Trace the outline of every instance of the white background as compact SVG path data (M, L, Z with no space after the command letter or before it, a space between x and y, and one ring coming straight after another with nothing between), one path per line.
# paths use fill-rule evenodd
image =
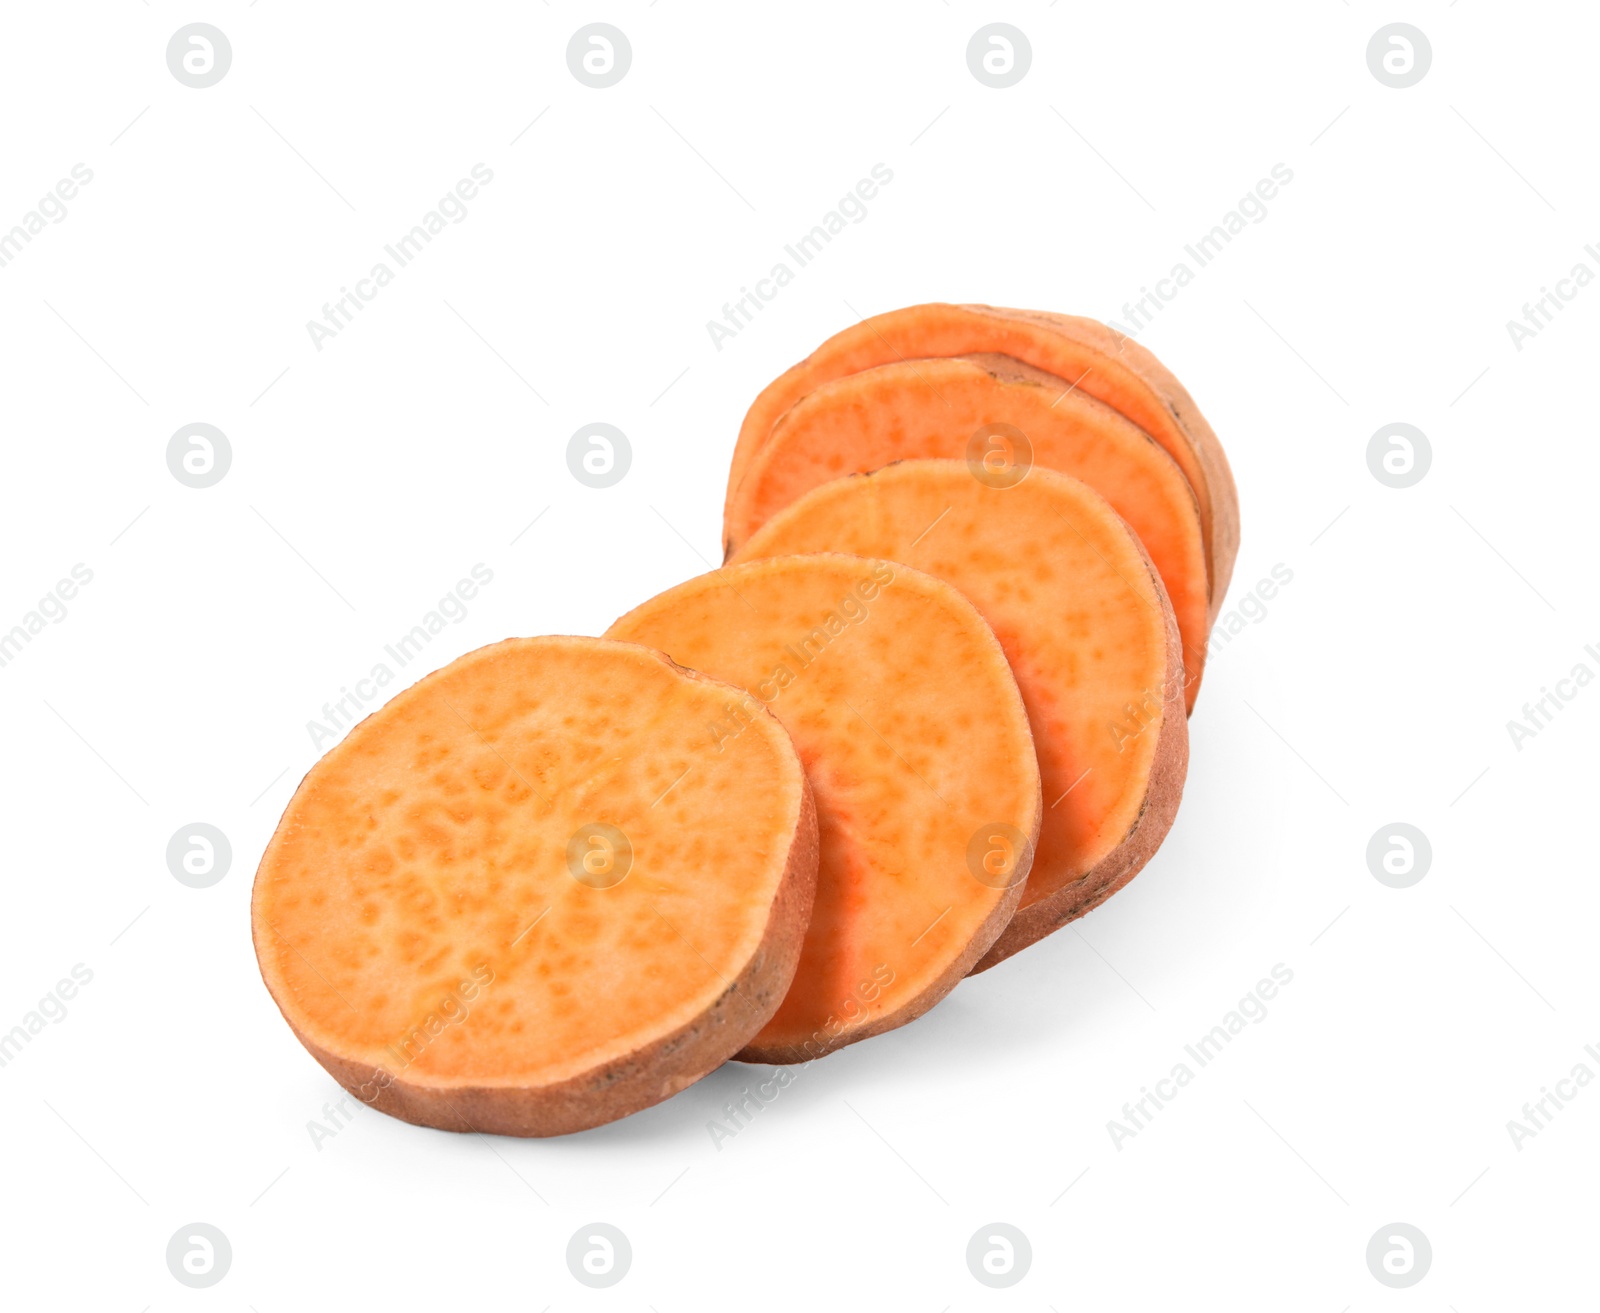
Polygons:
M1519 1150L1506 1123L1599 1045L1592 747L1600 687L1589 686L1519 752L1505 725L1600 642L1594 573L1596 287L1518 352L1505 326L1599 241L1592 8L1575 4L967 4L347 6L146 3L10 6L0 47L1 230L83 162L94 179L0 274L4 441L0 630L11 626L80 561L94 579L0 674L7 876L0 930L0 1031L18 1023L76 962L94 979L0 1074L6 1134L1 1300L13 1308L584 1308L989 1308L1494 1309L1590 1303L1600 1088L1589 1087ZM495 579L398 683L507 634L586 632L716 560L725 468L744 408L769 379L859 315L929 300L970 300L1114 317L1279 162L1294 180L1142 337L1186 383L1225 442L1240 488L1244 535L1230 605L1281 562L1294 579L1213 661L1197 708L1185 805L1164 848L1134 884L1083 921L961 988L924 1020L815 1064L720 1149L706 1124L765 1070L731 1065L659 1108L562 1141L487 1140L417 1129L367 1111L316 1147L306 1126L339 1091L292 1038L260 983L248 936L249 880L277 816L316 753L306 726L477 562ZM494 182L336 338L316 350L305 326L480 161ZM705 325L880 161L894 182L720 352ZM1295 974L1268 1012L1120 1149L1106 1127L1278 962ZM570 1234L597 1219L628 1233L633 1268L612 1290L580 1287L563 1259ZM563 459L570 434L600 420L630 435L634 466L613 489L580 487ZM168 1275L167 1238L194 1220L221 1227L234 1251L223 1283L193 1292ZM1034 1251L1022 1284L991 1292L967 1273L967 1239L994 1220L1021 1227ZM230 836L231 873L205 891L177 884L164 861L169 836L198 819ZM1426 1232L1434 1261L1421 1285L1390 1291L1367 1271L1368 1237L1396 1220ZM1418 86L1390 90L1367 70L1368 37L1396 19L1427 32L1434 63ZM968 37L997 19L1027 33L1034 62L1018 86L994 91L967 72ZM194 91L168 73L167 39L197 19L227 32L234 61L217 86ZM594 91L567 72L567 39L591 20L622 27L634 54L625 79ZM1434 450L1427 477L1397 492L1368 473L1367 439L1395 420L1420 426ZM1434 861L1419 885L1394 891L1368 873L1368 838L1398 819L1429 835ZM167 439L192 421L221 427L234 455L223 482L193 491L167 472Z

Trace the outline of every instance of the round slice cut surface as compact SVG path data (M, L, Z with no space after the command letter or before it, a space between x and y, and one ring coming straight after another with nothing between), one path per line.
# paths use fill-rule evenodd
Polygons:
M799 750L816 798L821 854L816 901L793 985L777 1012L741 1055L751 1061L801 1062L913 1020L945 995L990 947L1012 917L1037 838L1041 809L1038 766L1023 704L1000 643L972 605L948 584L902 564L847 555L821 554L772 558L718 569L664 593L615 622L609 636L657 645L678 662L749 690L708 732L720 743L736 743L746 717L766 707L785 725Z
M816 880L816 819L808 784L794 746L778 721L756 706L738 738L716 745L705 730L739 691L674 665L656 650L597 638L510 639L467 655L403 692L357 726L313 767L293 797L264 856L253 887L252 928L263 979L293 1031L334 1078L372 1106L408 1121L453 1130L548 1136L598 1125L662 1100L728 1059L759 1031L783 998L796 966Z
M1192 710L1202 676L1209 632L1205 553L1200 517L1192 489L1177 464L1147 433L1099 401L1016 362L981 358L912 360L871 368L816 387L779 419L731 502L726 525L733 554L767 520L810 489L845 474L869 472L900 460L931 458L965 459L978 477L1000 488L1026 478L1029 468L1043 467L1071 474L1098 491L1137 534L1161 576L1177 618L1187 679L1186 706Z
M944 579L970 599L994 630L1014 671L1030 720L1042 776L1044 808L1040 836L1019 909L978 969L992 965L1088 911L1132 878L1154 854L1176 815L1186 771L1188 744L1176 623L1159 579L1138 541L1104 498L1079 480L1036 466L1015 486L994 486L957 461L911 461L820 485L768 521L735 556L735 562L799 553L835 551L896 560Z

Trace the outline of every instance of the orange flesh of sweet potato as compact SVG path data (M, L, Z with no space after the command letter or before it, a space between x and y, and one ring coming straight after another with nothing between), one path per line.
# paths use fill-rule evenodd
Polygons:
M817 897L794 982L777 1013L740 1055L752 1061L801 1062L915 1019L953 987L1002 932L1016 906L1040 823L1040 775L1024 707L1001 646L975 609L948 584L906 566L845 555L824 554L774 558L716 570L663 593L614 623L609 636L657 645L676 661L750 690L705 732L722 743L736 741L742 716L765 704L793 736L815 793L821 842Z
M1047 387L1024 368L1010 370L990 358L918 360L868 369L821 386L805 396L778 420L767 443L753 458L729 508L726 524L733 552L770 517L810 489L845 473L864 473L903 459L969 457L972 435L989 425L1002 422L1027 436L1033 464L1071 474L1097 490L1136 532L1160 573L1177 618L1187 676L1186 707L1192 710L1202 677L1209 627L1203 542L1193 492L1176 464L1147 434L1094 398Z
M1237 554L1239 531L1237 493L1225 455L1216 436L1183 386L1146 348L1090 319L1039 312L936 303L910 307L869 318L839 333L768 386L753 403L743 422L730 468L727 503L729 510L751 460L767 441L781 415L804 396L824 384L880 365L930 358L992 353L1007 355L1066 381L1078 391L1105 403L1143 429L1174 458L1195 492L1206 555L1210 619L1219 613Z
M264 981L296 1035L339 1082L379 1109L421 1125L519 1135L557 1134L602 1123L662 1100L725 1061L764 1025L790 985L811 903L816 869L815 810L799 758L779 722L757 707L743 733L716 749L705 727L739 691L674 666L655 650L595 638L513 639L469 654L398 695L326 754L301 783L264 855L253 890L252 929Z
M946 580L968 597L993 628L1013 668L1031 723L1043 782L1044 820L1018 912L979 966L991 965L1085 912L1131 878L1151 856L1171 825L1182 791L1188 752L1175 619L1141 546L1105 500L1082 482L1036 466L1018 486L994 488L973 477L964 461L912 461L818 486L765 524L735 556L735 562L803 552L839 551L900 561Z

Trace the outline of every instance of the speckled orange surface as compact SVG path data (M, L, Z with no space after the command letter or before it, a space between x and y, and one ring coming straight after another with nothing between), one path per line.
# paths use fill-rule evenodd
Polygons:
M254 933L264 978L292 1027L337 1076L363 1079L415 1120L531 1134L571 1128L586 1099L600 1121L663 1097L727 1058L762 1024L788 987L809 905L815 858L808 786L789 738L771 716L751 716L742 734L719 744L707 731L739 691L677 669L655 651L601 639L514 639L470 654L407 690L351 731L304 779L263 859L252 900ZM540 1091L556 1092L563 1109L540 1108Z
M1031 463L1078 477L1104 496L1141 539L1162 578L1178 620L1188 678L1187 702L1191 709L1199 687L1209 629L1206 562L1201 518L1193 490L1173 458L1143 430L1078 387L1022 369L1005 378L993 363L964 359L930 359L885 364L823 384L801 399L778 420L729 503L726 535L735 552L759 526L810 489L846 474L868 472L901 460L924 458L966 459L972 435L992 424L1006 424L1026 435Z
M816 797L820 842L818 892L794 984L777 1013L745 1053L768 1061L798 1061L907 1022L947 993L1004 928L1020 894L1020 880L1001 888L974 878L968 847L982 826L1004 821L1034 841L1041 811L1038 769L1024 707L1000 645L974 608L947 584L904 566L839 554L780 558L727 567L669 590L615 622L608 635L660 646L675 661L744 687L787 727L805 764Z
M902 561L950 582L971 600L992 626L1014 671L1031 723L1042 775L1044 806L1042 829L1017 918L1028 925L1027 910L1049 902L1099 869L1122 866L1126 847L1135 842L1152 851L1172 819L1147 813L1159 752L1171 753L1188 730L1168 687L1170 612L1136 539L1103 498L1079 480L1037 467L1013 488L990 487L974 478L964 461L912 461L818 486L763 525L734 560L833 550Z
M781 416L807 394L832 381L882 365L988 353L1003 355L1066 381L1074 390L1102 402L1146 432L1176 461L1196 498L1205 548L1211 619L1220 611L1239 548L1239 511L1236 487L1223 448L1190 394L1145 346L1090 319L1047 312L929 302L872 316L839 332L766 387L747 411L730 466L726 507L728 512L757 452L766 444Z

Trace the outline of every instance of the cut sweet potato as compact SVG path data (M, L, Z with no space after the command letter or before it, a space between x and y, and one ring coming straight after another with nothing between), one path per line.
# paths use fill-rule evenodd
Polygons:
M766 705L790 731L815 791L821 841L816 902L793 985L778 1011L740 1056L756 1062L800 1062L907 1023L936 1003L968 972L1004 929L1021 894L1041 820L1039 771L1024 707L1000 643L975 609L951 585L903 565L846 555L824 554L776 558L720 569L671 589L615 622L609 636L657 645L676 661L750 690L704 730L711 742L735 744L745 721Z
M863 473L905 458L966 458L979 476L996 483L1026 477L1029 465L1070 473L1100 492L1137 533L1156 565L1176 613L1187 676L1186 707L1192 709L1202 676L1209 627L1206 570L1201 524L1193 492L1176 463L1147 433L1095 398L1047 384L1027 366L990 357L921 360L873 367L816 387L780 417L731 500L726 522L729 544L734 554L761 524L810 489L846 473Z
M912 461L818 486L767 522L735 556L736 562L792 553L839 551L903 561L951 583L973 602L993 629L1010 662L1029 715L1042 776L1044 811L1040 836L1019 909L976 969L993 965L1093 908L1133 877L1151 857L1171 826L1182 792L1189 750L1176 622L1159 579L1142 547L1105 499L1075 479L1038 467L1014 487L991 487L957 461Z
M1206 552L1211 620L1219 613L1237 553L1239 529L1237 495L1229 466L1216 436L1178 380L1145 347L1091 319L1037 312L937 303L910 307L869 318L833 337L767 387L753 403L742 426L728 477L728 509L756 452L766 443L781 415L808 393L830 381L885 364L986 353L1004 354L1065 381L1064 385L1103 402L1146 431L1174 458L1195 492Z
M511 640L469 654L397 696L327 753L301 783L264 855L253 890L252 931L264 982L300 1041L339 1082L371 1105L407 1121L446 1129L547 1136L595 1126L658 1102L714 1069L757 1033L779 1004L793 976L814 891L817 850L815 810L799 758L781 725L759 706L750 707L742 733L717 746L705 728L740 691L675 666L657 651L612 641L555 637Z

